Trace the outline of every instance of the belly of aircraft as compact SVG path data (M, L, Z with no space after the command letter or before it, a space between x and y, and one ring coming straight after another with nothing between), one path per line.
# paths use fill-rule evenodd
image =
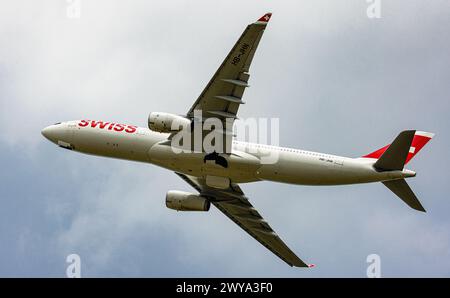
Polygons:
M148 152L148 157L152 163L170 170L193 176L199 177L214 176L230 178L234 183L243 183L257 181L261 180L256 177L256 171L259 166L259 160L254 157L242 156L234 154L230 155L221 154L220 157L226 160L226 162L222 162L212 159L204 158L208 154L201 152L175 152L171 146L162 144L155 144Z
M276 164L262 165L257 172L257 176L262 180L266 180L292 184L307 185L337 185L372 182L381 180L378 174L369 166L366 167L351 159L308 157L290 156L282 155Z

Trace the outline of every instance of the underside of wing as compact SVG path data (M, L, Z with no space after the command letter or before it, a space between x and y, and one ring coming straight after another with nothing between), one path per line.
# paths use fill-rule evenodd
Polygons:
M205 122L206 119L211 118L219 119L221 122L221 128L224 147L223 151L229 154L232 135L233 123L236 118L240 105L244 103L242 99L245 89L249 87L248 82L250 77L249 72L250 66L262 35L271 16L271 13L267 13L257 21L247 26L242 34L193 105L187 113L188 117L197 121Z
M223 190L214 189L207 186L202 178L195 177L177 173L179 176L193 187L203 196L209 199L212 204L255 239L285 262L291 266L302 267L311 267L298 258L295 254L280 238L248 200L238 185L233 183L231 184L229 189Z
M228 217L244 230L268 249L284 261L291 266L302 267L310 267L295 255L272 229L259 213L255 209L247 199L234 199L233 200L219 201L212 201L213 204Z
M256 22L249 25L247 27L215 73L194 104L188 112L188 116L194 117L194 110L201 110L205 117L236 117L237 112L239 105L243 103L241 99L245 89L248 85L249 74L248 74L251 63L265 28L272 14L268 13Z

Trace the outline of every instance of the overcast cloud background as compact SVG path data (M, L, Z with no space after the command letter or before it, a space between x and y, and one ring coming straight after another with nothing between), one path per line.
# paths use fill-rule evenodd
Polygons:
M382 276L450 276L449 155L450 1L382 0L382 19L367 19L365 0L339 1L82 1L81 18L72 20L66 16L67 2L63 0L33 1L1 1L0 19L0 276L65 276L67 254L74 253L81 255L82 276L217 277L267 277L366 276L366 256L375 252L381 256ZM419 174L409 182L428 212L424 214L410 209L381 184L327 187L309 187L265 182L241 185L255 206L290 247L304 260L317 266L311 270L290 268L214 208L207 213L178 213L165 207L165 193L170 189L190 190L189 186L169 171L150 165L83 155L59 149L41 136L41 128L58 121L85 118L125 122L145 126L148 113L155 110L184 114L200 93L244 28L267 11L275 13L261 41L251 69L251 83L240 111L240 117L280 117L280 145L355 157L361 156L390 142L403 129L416 129L435 132L437 137L408 165Z

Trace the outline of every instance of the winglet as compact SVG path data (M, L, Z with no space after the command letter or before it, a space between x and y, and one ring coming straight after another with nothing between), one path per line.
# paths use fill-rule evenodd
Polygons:
M272 15L272 13L266 13L266 14L262 16L262 17L257 20L258 23L263 23L267 24L269 21Z
M315 264L308 264L308 268L314 268L315 266Z

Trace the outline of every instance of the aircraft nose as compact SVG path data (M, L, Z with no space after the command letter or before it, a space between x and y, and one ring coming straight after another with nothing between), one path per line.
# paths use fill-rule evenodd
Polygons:
M58 142L57 141L57 129L54 124L53 126L48 126L43 129L42 128L41 134L50 141L54 143Z

